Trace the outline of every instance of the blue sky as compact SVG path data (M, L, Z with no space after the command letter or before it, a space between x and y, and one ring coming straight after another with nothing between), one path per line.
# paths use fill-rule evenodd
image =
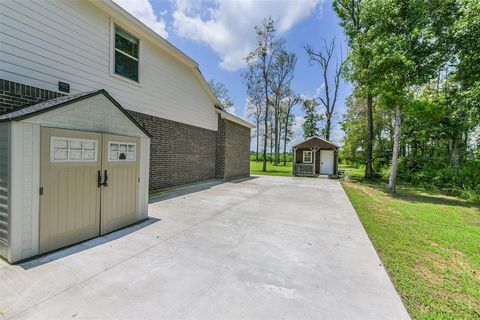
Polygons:
M322 93L323 85L320 66L310 65L303 46L309 44L316 48L320 48L324 39L328 41L335 37L345 56L347 51L343 33L329 0L266 1L230 1L146 0L114 0L120 5L199 63L202 72L207 80L214 79L226 85L235 104L235 114L245 118L244 108L247 96L242 74L246 71L243 59L255 44L254 26L260 23L262 19L272 15L277 24L277 34L285 38L287 49L296 53L298 61L292 86L297 93L312 97ZM345 109L345 99L351 91L351 85L342 83L340 88L331 140L340 143L342 134L338 124ZM303 115L299 105L294 110L296 117L296 135L292 143L302 140L301 124Z

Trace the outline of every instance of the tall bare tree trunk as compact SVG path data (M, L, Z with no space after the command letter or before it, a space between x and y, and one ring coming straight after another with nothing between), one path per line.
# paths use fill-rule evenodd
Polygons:
M288 125L289 113L290 113L288 110L285 122L284 137L283 156L284 154L283 165L286 166L286 150L288 135Z
M367 150L366 159L365 178L370 179L374 176L372 164L373 160L373 142L374 138L373 117L373 98L370 92L367 96L367 123L368 121L367 128L368 133L367 138Z
M392 160L390 176L389 181L389 190L390 194L394 194L396 191L396 178L397 172L400 141L401 114L400 107L397 103L395 110L394 133L394 140L392 156Z
M278 125L278 132L276 153L276 165L279 165L280 163L280 154L281 146L282 128L282 124L279 120Z
M273 130L273 123L271 123L270 130L270 163L272 163L273 145L274 140L273 133L274 133Z
M276 98L275 103L276 107L275 108L275 133L275 142L274 140L275 148L275 158L274 163L277 167L279 162L280 148L280 138L279 140L280 134L280 130L279 126L280 126L278 106L278 98Z
M327 115L326 123L325 138L326 140L330 140L331 123L331 115Z
M260 130L259 123L260 119L258 118L257 117L256 126L256 162L258 162L259 158L259 140Z

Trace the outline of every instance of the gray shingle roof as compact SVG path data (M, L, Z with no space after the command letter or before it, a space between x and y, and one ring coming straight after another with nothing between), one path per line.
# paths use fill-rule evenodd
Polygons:
M63 96L49 100L40 102L14 111L6 114L0 115L0 121L8 121L26 118L34 115L38 113L44 112L50 109L84 97L94 95L102 91L93 91L75 94Z

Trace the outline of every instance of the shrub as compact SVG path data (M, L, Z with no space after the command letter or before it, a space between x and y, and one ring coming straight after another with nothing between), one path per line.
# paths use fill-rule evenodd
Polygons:
M432 186L449 195L459 196L468 199L476 201L480 201L480 160L472 160L465 162L460 168L454 168L450 166L442 168L432 168L427 165L420 170L414 172L405 169L401 163L399 166L399 173L402 178L414 184L425 186L425 187Z

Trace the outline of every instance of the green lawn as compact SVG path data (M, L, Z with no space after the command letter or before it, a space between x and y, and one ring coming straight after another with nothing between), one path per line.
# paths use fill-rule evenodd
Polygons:
M428 191L411 185L399 184L398 195L392 197L387 194L387 181L383 180L368 182L359 177L364 173L356 168L347 173L352 176L352 181L341 182L391 277L413 319L480 319L480 212L478 204Z
M292 176L292 164L291 162L287 162L285 167L282 162L282 165L275 166L269 162L267 162L267 171L265 172L262 171L262 167L263 163L261 161L255 162L257 161L251 161L250 164L250 168L251 174L260 175L265 175L286 176Z

